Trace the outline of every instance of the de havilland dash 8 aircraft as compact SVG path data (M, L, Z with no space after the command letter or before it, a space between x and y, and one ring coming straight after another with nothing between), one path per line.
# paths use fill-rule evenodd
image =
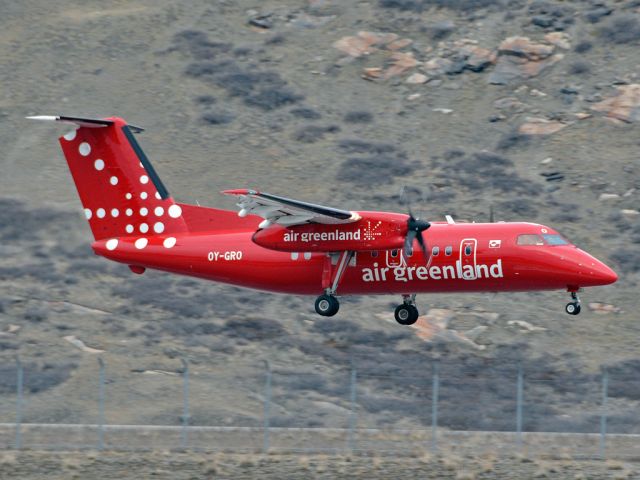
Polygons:
M117 117L98 119L58 116L37 116L28 118L75 124L76 128L59 139L80 197L83 209L95 239L91 246L97 255L128 265L132 272L142 274L148 268L266 291L298 295L316 295L315 310L320 315L333 317L339 310L338 295L398 294L403 299L395 310L395 318L400 324L411 325L419 318L414 299L417 293L530 291L563 289L572 295L565 312L576 316L580 311L579 290L584 287L612 284L618 277L608 266L575 246L553 229L540 224L515 222L455 223L449 215L446 222L428 222L407 214L372 211L349 211L300 201L249 189L227 190L221 193L237 197L238 212L179 203L171 196L133 135L143 130Z

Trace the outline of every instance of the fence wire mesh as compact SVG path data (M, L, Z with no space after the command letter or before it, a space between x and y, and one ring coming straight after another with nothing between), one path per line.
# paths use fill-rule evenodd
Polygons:
M90 360L82 375L59 382L56 378L61 372L17 360L13 380L0 388L0 445L7 450L24 448L66 450L89 449L142 450L178 448L213 451L384 452L403 454L448 450L463 453L524 453L592 458L634 458L640 444L640 422L635 421L640 402L640 383L623 370L590 375L567 372L561 374L522 368L517 362L509 365L462 365L438 361L409 368L359 368L357 361L345 369L296 365L274 365L266 361L213 367L176 361L174 365L141 370L133 364L110 365Z

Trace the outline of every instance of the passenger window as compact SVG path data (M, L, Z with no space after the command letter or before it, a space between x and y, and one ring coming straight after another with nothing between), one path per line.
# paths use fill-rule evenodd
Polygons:
M378 251L372 251L371 253L371 257L373 258L377 258L378 256Z
M464 251L466 256L467 256L471 255L472 249L470 245L466 245Z
M452 246L447 246L445 249L445 255L449 256L452 255L453 250Z
M517 245L544 245L544 240L540 235L534 234L523 234L518 236L517 241Z
M432 249L432 256L438 256L440 250L438 246L434 246Z
M392 251L391 249L391 256L394 258L398 256L398 251L397 249L393 249Z

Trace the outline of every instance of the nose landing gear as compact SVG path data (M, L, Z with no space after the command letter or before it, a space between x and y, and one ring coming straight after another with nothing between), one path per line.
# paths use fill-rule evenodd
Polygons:
M415 304L415 294L411 295L403 295L403 303L396 307L394 314L394 316L397 322L402 325L413 325L417 320L419 316L419 312Z
M571 294L572 302L568 303L565 307L565 310L567 314L573 315L577 315L580 313L581 309L580 299L579 298L577 292L573 291L575 292L571 292Z

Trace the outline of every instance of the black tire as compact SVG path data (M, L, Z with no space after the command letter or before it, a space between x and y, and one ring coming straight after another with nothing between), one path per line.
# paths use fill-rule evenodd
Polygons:
M413 325L417 320L419 316L419 313L417 309L414 305L406 304L402 304L395 308L394 316L397 322L402 325Z
M338 312L339 308L339 301L335 296L331 295L322 295L316 298L315 305L315 310L319 315L328 317L333 316Z
M565 310L567 314L573 315L577 315L579 314L581 310L581 306L579 303L575 302L571 302L566 305Z

